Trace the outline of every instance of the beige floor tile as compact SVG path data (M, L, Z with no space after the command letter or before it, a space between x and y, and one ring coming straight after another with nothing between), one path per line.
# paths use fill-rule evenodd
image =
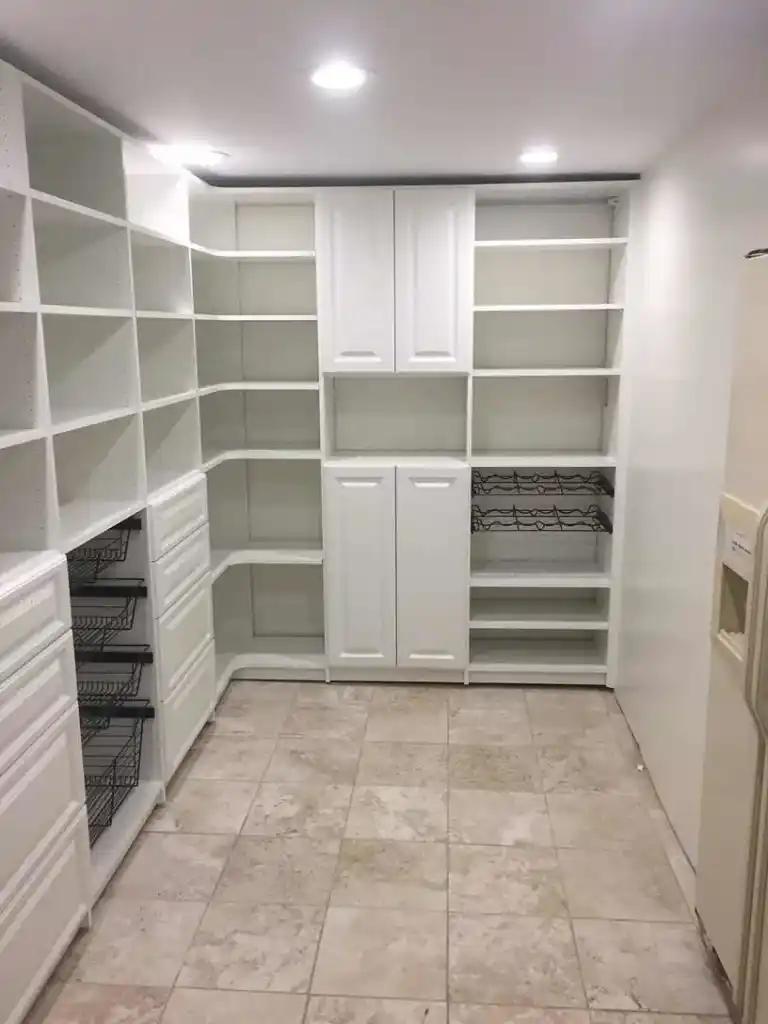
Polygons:
M640 798L647 782L616 746L601 744L591 747L578 747L568 742L555 745L538 748L545 792L593 792L622 793Z
M510 710L518 713L525 708L525 691L517 687L494 686L483 686L479 684L471 684L467 686L451 687L449 691L449 705L452 710L464 709L487 710Z
M331 907L328 911L317 961L312 987L313 994L390 997L410 999L443 1000L446 992L446 914L423 911Z
M340 845L339 840L312 839L301 837L270 837L266 838L241 838L236 842L214 895L214 902L237 903L244 906L268 903L306 905L326 905L331 890Z
M282 906L274 905L252 907L221 903L210 905L187 953L176 984L181 987L230 989L249 991L307 992L323 920L323 909L316 907Z
M448 725L447 702L432 705L408 707L403 705L394 705L383 709L373 708L369 716L365 739L370 742L384 741L393 742L434 743L443 744L447 742L448 734Z
M346 831L346 838L373 839L384 839L406 841L444 841L447 836L447 795L444 789L422 787L368 786L357 786L353 793Z
M449 837L451 842L484 845L517 846L521 845L552 846L552 836L545 798L540 794L492 791L451 789L449 793Z
M452 913L481 914L511 914L541 917L566 917L566 905L556 853L553 849L458 845L451 847L449 861L449 908Z
M370 705L375 687L369 685L310 683L298 684L298 691L295 703L297 707L324 707L333 708L350 705Z
M429 1002L417 1002L406 1000L351 998L322 996L310 998L305 1024L448 1024L447 1009L445 1003Z
M145 833L139 839L109 887L108 896L126 899L207 901L212 895L234 842L234 836Z
M163 1018L163 1024L301 1024L306 1004L306 996L277 993L242 992L176 988L172 994Z
M154 988L114 985L95 985L72 983L61 988L56 997L47 1007L37 1006L25 1020L25 1024L159 1024L171 989L165 988Z
M475 916L450 914L449 919L449 987L451 1000L463 1003L486 1003L525 1007L580 1008L586 1005L570 923L564 920L499 915Z
M661 849L656 827L649 813L647 806L634 796L610 793L581 792L577 793L549 793L546 798L556 846L586 849L606 849L627 847Z
M478 746L474 745L450 745L449 750L449 786L461 789L503 790L514 792L542 792L541 772L535 750L531 747Z
M298 736L319 738L326 741L345 740L357 740L362 742L368 718L368 709L363 705L341 705L337 707L294 707L282 725L281 736Z
M486 708L459 708L451 711L449 723L449 743L454 744L481 746L530 746L532 742L530 726L525 706L522 702L504 709Z
M325 785L314 783L263 783L259 789L242 830L243 835L284 836L304 836L316 839L341 838L345 828L352 792L352 785Z
M372 701L372 707L377 710L390 709L397 709L415 711L429 709L447 708L450 688L440 685L383 685L375 686Z
M450 1024L590 1024L590 1013L585 1010L561 1010L461 1004L452 1004L451 1010Z
M264 777L264 781L274 782L350 784L355 780L360 754L361 744L355 741L339 740L330 743L318 738L284 737L277 740L273 755Z
M413 786L436 786L445 787L447 783L447 746L435 743L421 743L366 742L363 746L357 777L357 784Z
M205 910L205 902L130 901L119 899L103 900L97 909L94 926L88 936L73 975L73 980L96 984L152 986L169 986L173 984L186 952Z
M167 803L156 810L147 825L145 830L153 832L181 832L201 834L236 834L240 831L257 791L258 782L222 782L188 778L175 788Z
M259 781L263 775L274 749L274 740L270 738L265 739L252 736L235 736L217 735L212 731L207 731L205 735L192 750L184 766L186 777L222 781Z
M560 850L558 854L567 895L570 913L574 917L640 921L691 922L689 911L671 868L663 854L640 849L626 850Z
M591 1016L591 1024L730 1024L730 1018L722 1016L678 1015L639 1013L630 1013L603 1011L592 1011Z
M595 691L553 690L530 690L525 693L534 742L537 745L555 745L564 741L579 746L591 746L602 743L617 744L617 736L612 725L603 693Z
M447 910L447 846L441 843L413 843L376 840L344 840L337 868L337 880L331 895L331 904L341 906L380 907L442 911Z
M574 927L589 1004L593 1009L646 1010L658 1012L713 1015L726 1014L724 1004L710 973L698 933L694 925L600 921L574 921Z
M216 735L248 735L264 737L276 737L288 715L297 692L296 685L260 683L255 681L239 680L232 683L225 697L216 710L214 729Z

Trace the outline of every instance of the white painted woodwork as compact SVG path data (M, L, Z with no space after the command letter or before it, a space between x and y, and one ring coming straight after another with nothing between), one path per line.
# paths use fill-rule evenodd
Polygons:
M320 189L316 202L316 241L317 251L318 327L321 367L324 372L365 371L393 372L395 368L395 313L394 226L393 193L391 189L366 188Z
M474 234L474 188L429 187L396 189L395 193L396 371L436 371L469 372L472 364Z
M159 692L163 700L168 699L180 684L189 668L213 638L212 603L210 575L207 575L158 620L156 634L156 652Z
M395 466L365 469L346 463L323 469L326 627L328 661L331 665L392 666L396 665L395 491Z
M470 471L468 466L448 470L431 468L427 462L423 466L398 466L396 473L397 551L397 646L399 667L465 668L468 660L468 640Z
M25 577L9 580L6 587L0 587L0 681L18 670L71 626L71 620L66 565L62 556L48 555L38 560L33 571Z
M164 781L169 782L211 713L215 703L215 653L213 643L209 643L197 661L192 665L182 681L162 708L163 747Z

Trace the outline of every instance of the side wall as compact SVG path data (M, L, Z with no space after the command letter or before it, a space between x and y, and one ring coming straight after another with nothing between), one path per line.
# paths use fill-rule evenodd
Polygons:
M634 210L627 321L629 406L624 569L620 594L621 621L617 696L638 741L662 802L690 859L696 861L710 656L709 629L719 493L723 471L728 405L731 346L738 324L741 258L748 249L768 245L768 81L717 109L694 131L681 139L644 179Z

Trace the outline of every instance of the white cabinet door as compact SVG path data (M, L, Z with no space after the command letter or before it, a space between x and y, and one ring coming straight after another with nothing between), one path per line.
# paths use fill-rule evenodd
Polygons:
M379 188L333 188L319 191L315 205L318 303L318 329L321 367L324 372L369 371L393 372L394 368L394 213L392 190Z
M470 469L466 466L446 469L425 467L397 467L397 630L398 664L403 667L463 669L468 663L469 598L470 486Z
M360 467L334 466L324 468L324 519L326 635L329 663L333 665L392 667L396 662L395 610L396 606L395 563L395 471L393 466L367 469Z
M467 372L471 369L472 353L474 274L474 193L470 187L400 188L395 193L396 338L396 371L428 371Z

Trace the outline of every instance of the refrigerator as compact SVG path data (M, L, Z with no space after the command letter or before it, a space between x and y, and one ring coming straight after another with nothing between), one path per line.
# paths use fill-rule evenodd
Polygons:
M696 889L696 909L705 938L717 956L729 989L737 1018L747 1024L768 1024L768 912L765 905L768 886L768 765L765 760L768 719L768 250L756 250L746 256L733 368L724 488L721 495L711 637L712 647Z

